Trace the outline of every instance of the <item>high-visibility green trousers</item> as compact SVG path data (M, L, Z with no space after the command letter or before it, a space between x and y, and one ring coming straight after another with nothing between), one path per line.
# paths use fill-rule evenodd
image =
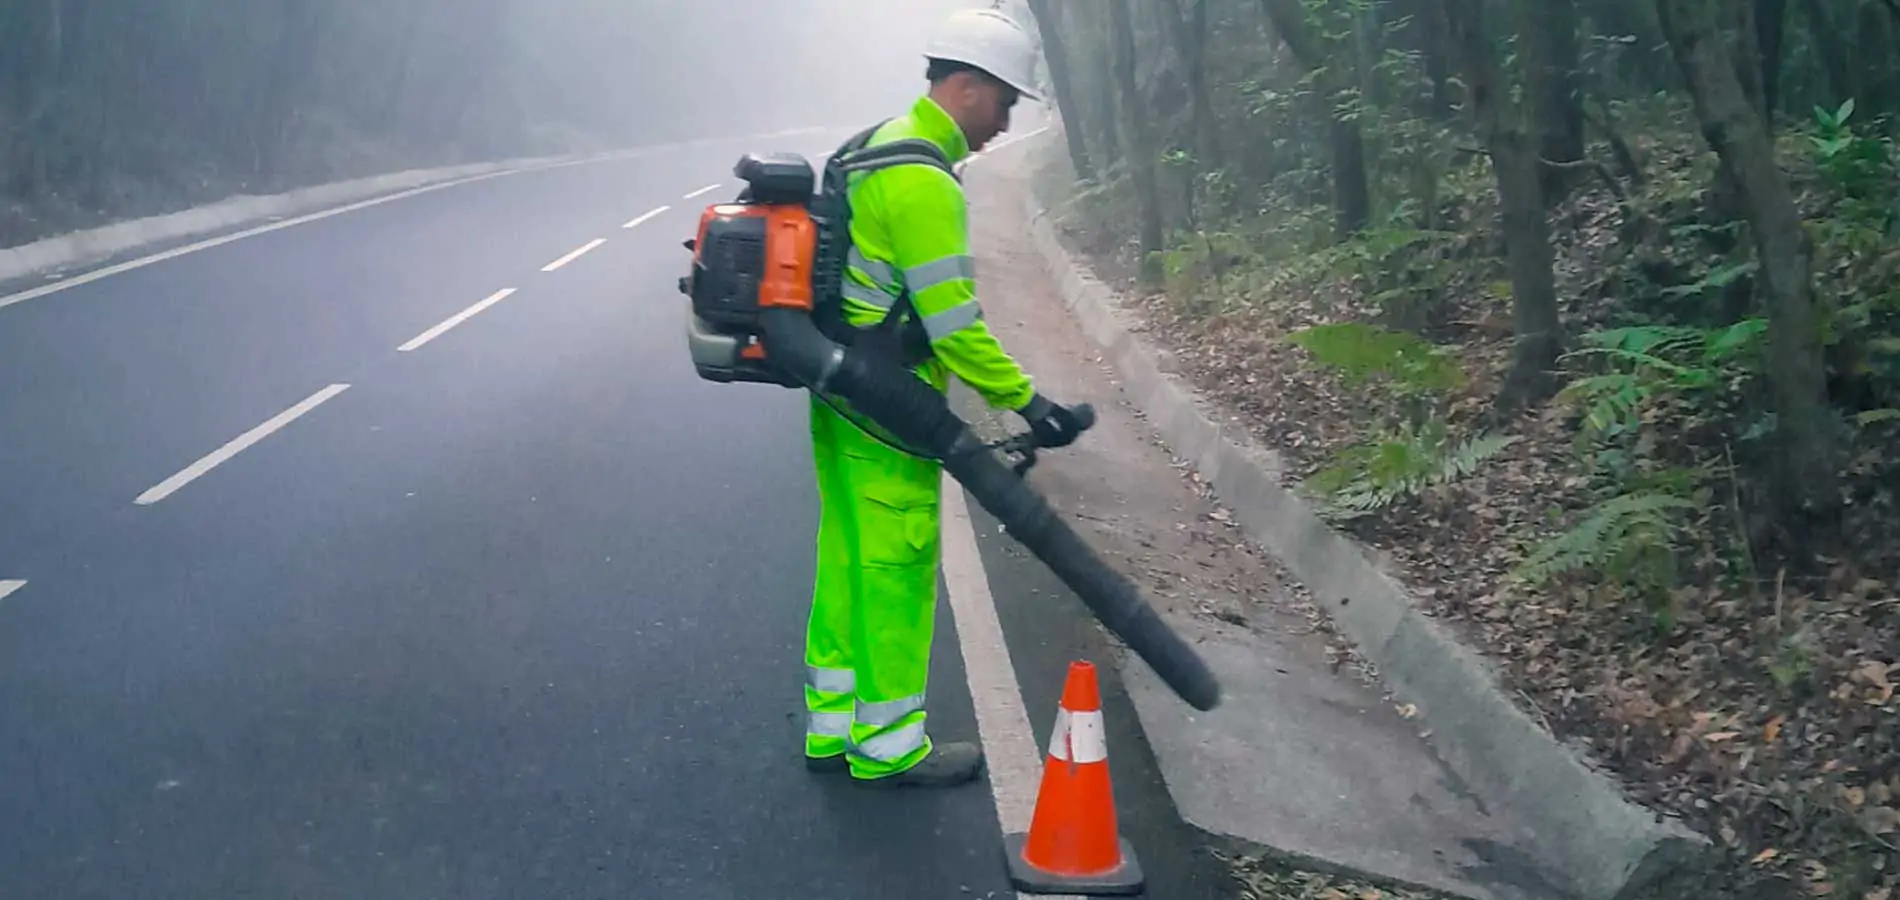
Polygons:
M923 760L933 747L925 731L925 694L937 598L941 464L888 447L814 397L811 412L811 431L821 508L815 583L806 646L807 756L823 758L845 753L853 776L872 779L902 772Z

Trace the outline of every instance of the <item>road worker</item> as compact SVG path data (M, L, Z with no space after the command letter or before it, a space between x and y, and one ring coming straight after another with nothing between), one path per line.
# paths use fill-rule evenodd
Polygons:
M925 699L938 586L941 462L902 451L865 419L813 395L810 422L821 511L815 582L806 644L806 764L815 771L848 772L857 783L878 786L947 786L970 782L984 769L982 749L974 743L933 741L926 729ZM942 392L956 376L995 408L1016 411L1047 446L1065 446L1080 432L1072 410L1043 397L985 324L978 302L966 201L959 179L938 166L909 164L853 175L849 189L851 249L845 276L845 321L856 329L874 326L900 304L901 334L912 372ZM926 49L928 90L907 112L876 129L870 145L907 138L927 139L954 166L1006 130L1018 98L1039 99L1033 91L1038 49L1023 27L999 11L984 8L950 15Z

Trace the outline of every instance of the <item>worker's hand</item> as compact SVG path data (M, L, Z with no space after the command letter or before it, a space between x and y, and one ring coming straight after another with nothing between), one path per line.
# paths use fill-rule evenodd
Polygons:
M1050 400L1038 393L1019 412L1029 425L1040 446L1052 448L1064 447L1074 442L1086 427L1073 410Z

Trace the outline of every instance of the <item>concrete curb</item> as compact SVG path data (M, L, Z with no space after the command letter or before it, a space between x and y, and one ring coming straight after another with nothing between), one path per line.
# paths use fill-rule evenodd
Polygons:
M757 139L781 138L827 132L837 129L820 127L788 130L769 134L687 140L600 153L527 157L447 167L417 169L303 188L276 195L240 196L200 207L64 234L0 250L0 285L22 278L61 269L90 266L154 245L194 239L275 219L291 218L399 194L444 188L482 178L541 169L636 157L647 153Z
M1035 247L1059 285L1063 302L1121 375L1126 392L1177 454L1194 464L1249 533L1281 558L1379 671L1387 687L1401 700L1416 705L1432 729L1429 744L1481 796L1511 811L1529 825L1533 850L1552 874L1566 881L1559 887L1585 900L1627 900L1669 873L1697 863L1712 848L1709 839L1628 800L1609 778L1595 771L1518 708L1505 693L1492 667L1421 611L1398 583L1375 565L1366 550L1323 523L1299 497L1280 485L1281 464L1276 453L1256 447L1242 429L1228 430L1198 402L1190 385L1162 370L1161 356L1121 324L1116 293L1070 256L1032 191L1024 198Z

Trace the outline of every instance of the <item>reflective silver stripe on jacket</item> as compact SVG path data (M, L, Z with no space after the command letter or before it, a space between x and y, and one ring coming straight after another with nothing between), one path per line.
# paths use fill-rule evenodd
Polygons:
M942 258L905 270L903 279L914 295L936 286L953 281L975 278L975 261L972 256L959 254Z
M926 333L931 341L935 342L950 336L974 324L983 318L981 307L976 300L972 299L944 311L922 317L922 323Z

